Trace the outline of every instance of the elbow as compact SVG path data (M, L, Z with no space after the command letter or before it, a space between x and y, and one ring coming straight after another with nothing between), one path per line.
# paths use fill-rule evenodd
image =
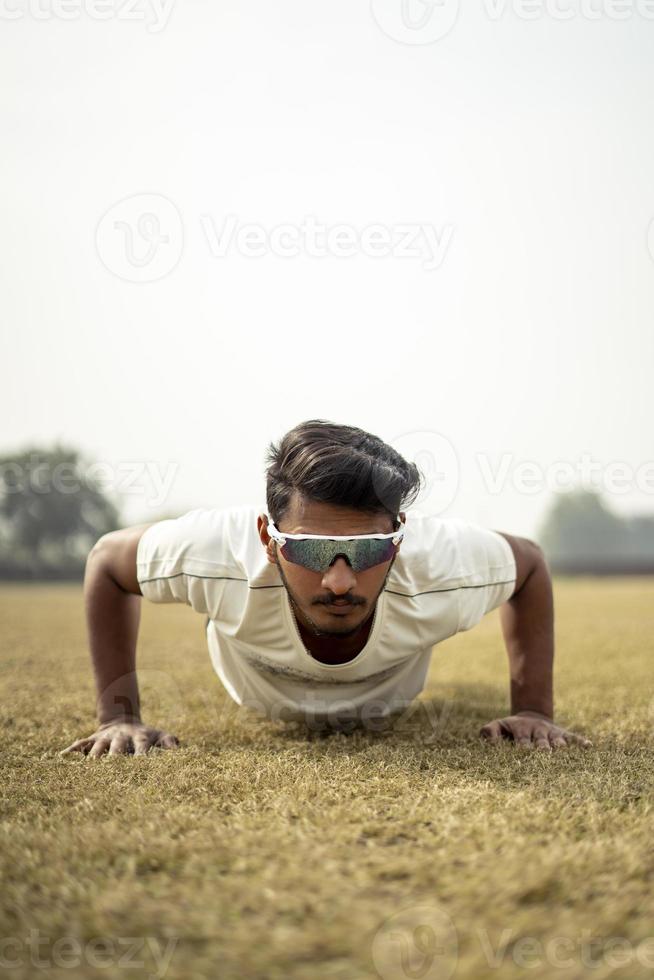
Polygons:
M100 537L95 543L88 554L86 562L87 566L107 563L110 558L115 551L116 541L116 532L108 532Z
M528 538L513 536L509 540L513 551L516 564L516 584L514 596L518 595L527 583L535 577L549 577L549 571L543 550L536 542Z
M535 575L550 578L550 573L545 554L543 550L539 544L530 539L524 539L525 551L527 558L527 564L529 569L525 581Z
M136 557L138 545L142 532L141 528L128 528L108 532L98 539L91 549L87 557L85 579L91 580L108 579L121 591L136 595L142 594L138 583L136 565Z
M536 542L530 540L529 542L532 547L534 558L535 564L548 568L546 555L541 546Z
M527 538L523 539L535 562L545 561L545 555L540 545L531 539Z

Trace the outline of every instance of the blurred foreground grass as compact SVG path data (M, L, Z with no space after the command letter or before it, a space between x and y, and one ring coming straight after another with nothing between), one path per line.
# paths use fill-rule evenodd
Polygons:
M204 647L203 620L185 607L144 605L139 662L145 719L179 735L183 748L140 758L58 758L58 750L93 729L93 698L79 590L73 587L5 586L0 591L2 642L0 695L2 815L0 849L2 892L0 967L8 976L101 977L233 978L387 980L499 977L651 977L654 973L654 917L652 637L654 633L654 581L645 579L557 581L557 702L559 719L593 739L594 748L544 755L479 743L479 725L506 712L507 672L497 614L436 648L429 682L418 707L386 734L316 735L239 710L222 690Z

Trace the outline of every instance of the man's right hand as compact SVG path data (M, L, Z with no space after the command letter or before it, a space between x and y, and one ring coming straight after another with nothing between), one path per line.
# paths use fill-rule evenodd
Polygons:
M100 725L96 731L86 738L78 739L60 753L62 755L73 752L79 752L91 758L96 758L106 754L112 755L127 754L144 755L152 747L166 749L179 747L179 740L173 735L138 722L128 722L112 721Z

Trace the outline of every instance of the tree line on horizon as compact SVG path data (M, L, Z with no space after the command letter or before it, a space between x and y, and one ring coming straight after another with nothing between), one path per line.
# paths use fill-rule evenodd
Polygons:
M49 449L32 448L0 457L0 580L81 580L88 551L103 534L122 526L119 502L109 496L92 476L81 453L75 449L57 446ZM543 549L553 572L560 574L654 574L654 515L620 517L610 510L598 493L582 490L557 495L545 518L536 539Z

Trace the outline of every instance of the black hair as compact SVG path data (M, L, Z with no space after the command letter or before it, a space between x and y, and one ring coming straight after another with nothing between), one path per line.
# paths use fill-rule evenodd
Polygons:
M369 514L386 514L391 517L395 530L399 511L413 503L421 490L422 474L416 465L407 461L394 449L378 437L359 428L318 419L313 419L301 423L285 434L277 444L271 442L266 453L266 498L269 515L277 526L285 515L296 491L306 499L351 508Z

